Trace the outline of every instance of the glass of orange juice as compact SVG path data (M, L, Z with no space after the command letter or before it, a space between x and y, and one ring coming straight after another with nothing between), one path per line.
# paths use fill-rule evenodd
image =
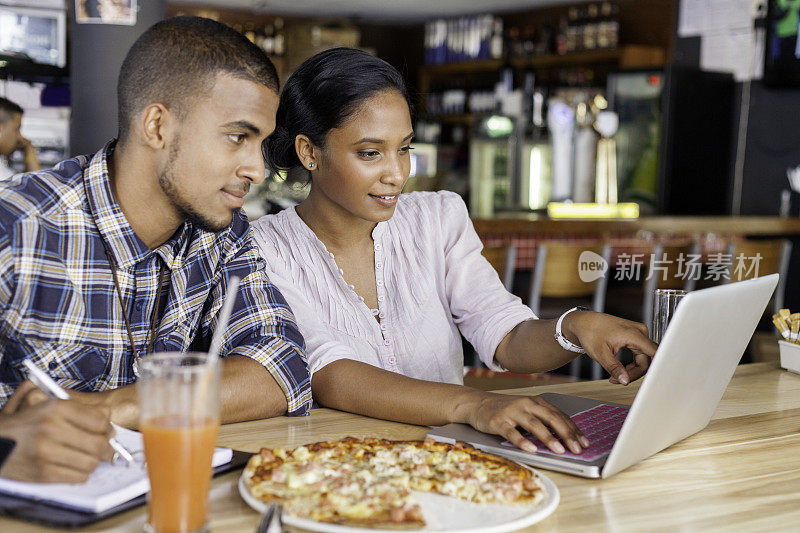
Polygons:
M220 362L211 362L205 353L176 353L152 353L139 362L140 374L137 384L140 410L140 430L143 435L146 462L151 488L149 496L149 515L146 531L158 533L181 533L207 531L207 508L209 487L212 474L212 458L216 443L219 426L219 400Z

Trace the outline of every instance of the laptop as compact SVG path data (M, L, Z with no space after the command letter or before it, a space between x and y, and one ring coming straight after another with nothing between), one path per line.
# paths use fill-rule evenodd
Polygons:
M464 441L482 450L539 467L590 478L606 478L619 472L703 429L709 422L767 305L778 282L778 274L690 292L678 306L632 405L628 406L573 396L548 393L540 395L573 418L593 444L579 456L569 453L561 455L542 450L545 446L537 443L540 451L535 454L523 451L499 436L483 433L461 423L431 428L427 436L446 442Z

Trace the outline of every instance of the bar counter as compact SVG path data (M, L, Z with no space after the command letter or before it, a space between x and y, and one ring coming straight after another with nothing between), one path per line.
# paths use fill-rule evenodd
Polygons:
M642 231L657 234L683 234L712 233L736 235L800 235L800 218L796 217L785 218L761 216L654 216L628 220L620 219L565 219L555 220L542 215L528 214L508 214L490 218L474 218L473 223L478 235L490 234L494 235L513 234L582 235L627 234L632 235Z
M741 364L707 428L607 480L589 480L542 470L559 486L561 502L553 514L525 531L537 532L626 531L786 530L796 530L800 521L800 376L781 370L776 363ZM222 426L218 444L256 453L263 446L291 446L348 436L423 439L427 428L378 420L327 409L315 409L310 416L298 418L283 417ZM253 532L260 517L245 504L237 492L238 471L214 479L211 490L210 519L211 531ZM600 380L525 388L505 391L514 394L564 393L628 404L633 401L639 382L624 388ZM146 507L140 507L94 525L87 531L141 532L146 518ZM41 527L9 519L0 519L0 531L44 531Z
M611 245L611 263L617 264L619 255L643 254L647 258L657 241L665 245L684 245L696 243L705 263L711 254L723 254L730 243L749 237L789 238L800 235L800 217L785 218L758 216L735 217L727 216L664 216L642 217L638 219L552 219L538 214L509 214L492 218L473 218L473 225L485 246L504 246L513 245L516 249L515 269L528 271L534 267L537 247L543 243L579 244L584 246L606 244Z

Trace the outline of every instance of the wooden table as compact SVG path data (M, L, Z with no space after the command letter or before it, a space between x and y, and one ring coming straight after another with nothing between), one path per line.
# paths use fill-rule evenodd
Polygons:
M606 480L589 480L546 471L562 492L560 506L549 518L527 530L535 532L566 531L706 531L710 529L737 531L783 531L800 529L800 376L781 370L773 363L740 365L707 429ZM306 418L278 418L223 426L218 444L255 452L262 446L290 446L351 435L359 437L424 438L426 428L377 420L320 408ZM211 490L210 521L212 531L253 532L260 517L241 500L236 488L239 472L215 478ZM630 404L639 386L621 387L598 381L554 385L505 391L514 394L565 393ZM90 531L141 531L147 515L144 506L95 525ZM0 519L0 531L34 531L42 529L19 521Z

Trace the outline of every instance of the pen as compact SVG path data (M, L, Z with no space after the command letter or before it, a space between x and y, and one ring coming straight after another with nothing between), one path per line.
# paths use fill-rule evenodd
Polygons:
M29 359L25 359L23 363L29 372L28 377L39 389L52 398L64 400L70 400L69 394L61 387L48 375L40 369ZM109 442L115 452L125 460L128 467L133 463L133 458L130 452L120 443L114 437L110 437Z

